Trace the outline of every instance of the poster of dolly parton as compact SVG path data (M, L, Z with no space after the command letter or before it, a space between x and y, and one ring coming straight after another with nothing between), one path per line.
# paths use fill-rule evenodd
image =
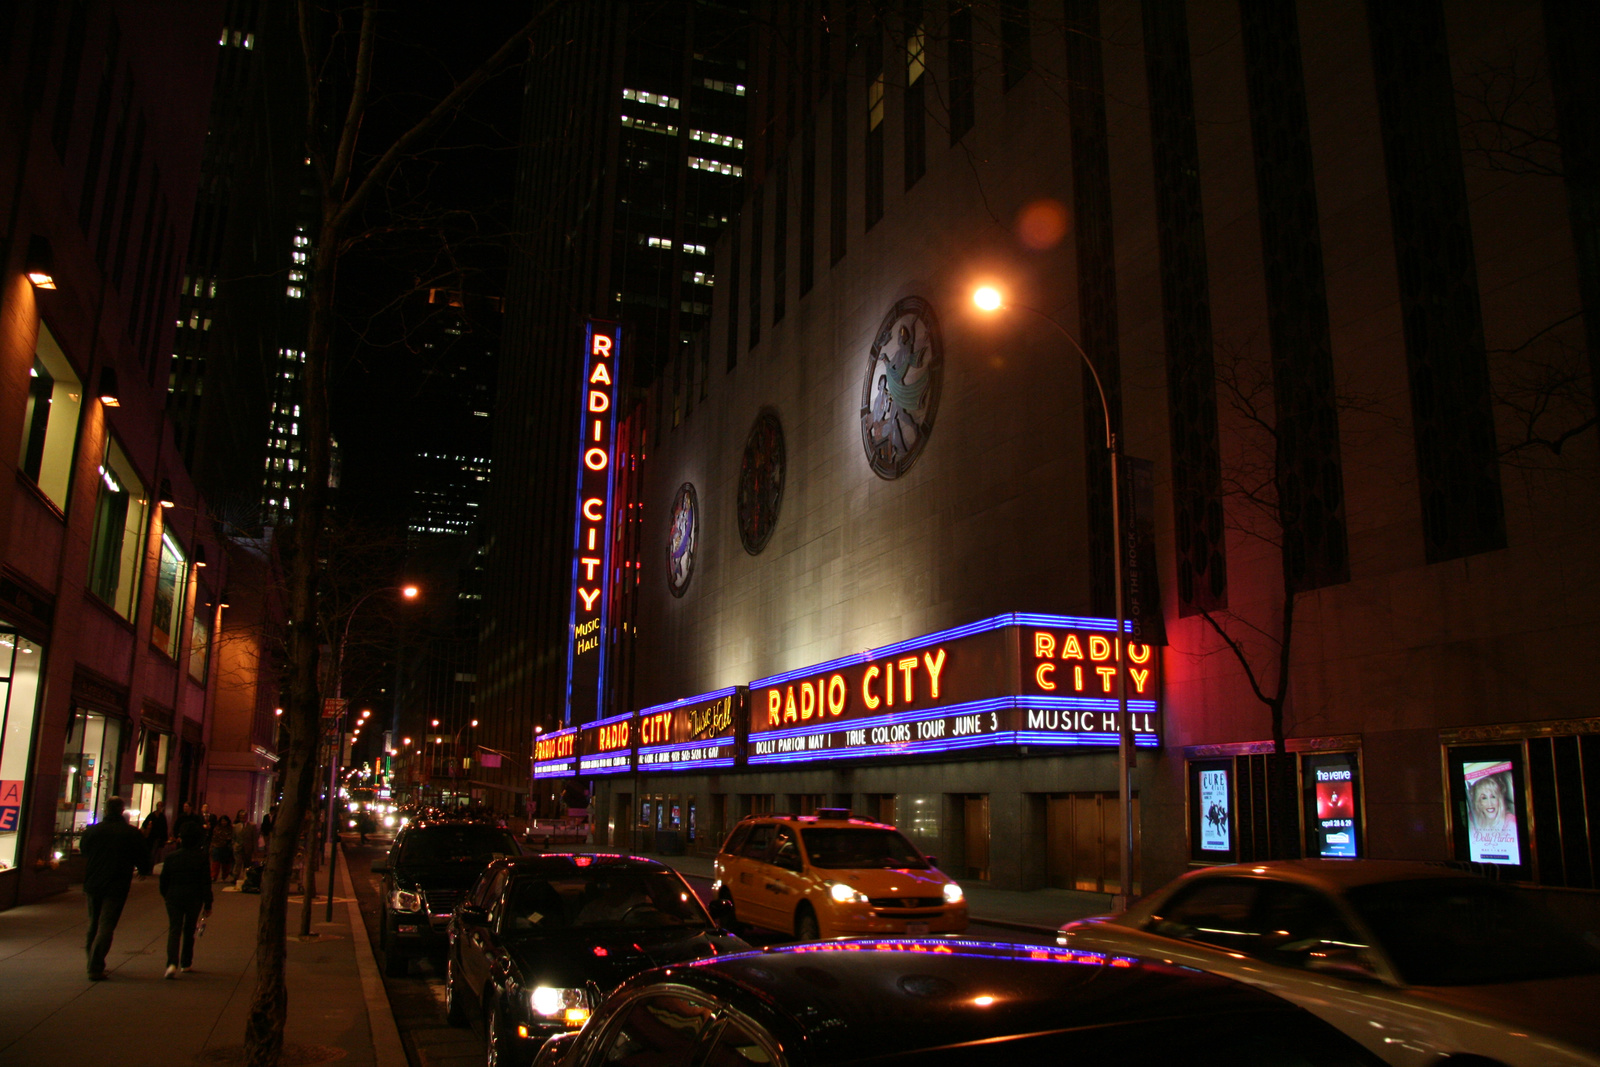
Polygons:
M1516 823L1516 799L1513 793L1512 763L1508 761L1493 762L1464 762L1462 766L1468 805L1469 856L1472 861L1516 866L1521 864Z

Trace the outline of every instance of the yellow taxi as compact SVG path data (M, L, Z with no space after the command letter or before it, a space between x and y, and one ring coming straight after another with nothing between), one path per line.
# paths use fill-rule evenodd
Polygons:
M943 873L893 826L851 817L849 810L822 808L814 816L768 814L745 817L729 834L714 861L713 899L720 918L789 934L800 940L856 935L895 935L961 934L968 926L967 904L961 887Z

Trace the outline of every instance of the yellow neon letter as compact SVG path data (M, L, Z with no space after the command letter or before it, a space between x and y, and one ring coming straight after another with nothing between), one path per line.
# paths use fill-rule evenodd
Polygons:
M1055 664L1047 660L1038 664L1036 671L1036 682L1041 689L1052 691L1056 689L1056 683L1047 677L1055 671Z
M924 653L924 664L930 676L930 699L938 699L940 695L940 678L946 659L946 650L941 648L937 650L937 659L930 653Z
M862 690L863 702L868 709L876 709L880 704L880 699L872 694L870 690L870 682L879 676L880 670L878 666L872 664L863 675Z

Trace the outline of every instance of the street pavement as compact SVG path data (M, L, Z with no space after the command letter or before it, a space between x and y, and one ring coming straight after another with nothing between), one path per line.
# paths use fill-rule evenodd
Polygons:
M136 1067L243 1063L243 1033L255 979L255 940L259 895L218 891L212 916L196 949L194 970L173 980L164 980L166 917L155 877L135 882L108 957L109 980L91 983L86 977L84 897L77 887L45 902L0 911L0 1064L16 1067L74 1062ZM333 922L324 924L325 897L318 897L310 940L289 936L286 980L289 998L284 1067L335 1061L355 1067L405 1067L408 1059L347 872L350 866L341 861ZM1043 934L1066 920L1107 911L1109 896L1060 890L1010 892L965 882L973 924ZM710 878L711 858L698 856L657 856L695 879ZM413 1034L409 1046L413 1067L425 1067L446 1057L429 1055ZM290 905L290 930L298 930L298 900ZM447 1058L460 1062L459 1042Z
M0 912L0 1063L10 1067L80 1063L141 1067L243 1063L243 1037L254 986L258 895L219 891L203 936L197 942L192 972L164 980L167 919L155 877L135 882L107 959L108 980L93 983L86 978L84 897L77 887L49 900ZM354 1067L404 1067L406 1062L370 947L362 928L343 863L332 923L323 923L326 897L317 898L312 939L302 941L292 932L287 947L288 1016L283 1065L337 1062ZM290 931L298 931L299 901L290 904Z

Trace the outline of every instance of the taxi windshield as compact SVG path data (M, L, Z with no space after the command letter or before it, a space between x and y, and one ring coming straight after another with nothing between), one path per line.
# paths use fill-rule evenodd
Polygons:
M804 845L813 867L833 869L870 868L903 869L928 869L927 862L905 837L893 829L869 827L814 827L801 830Z

